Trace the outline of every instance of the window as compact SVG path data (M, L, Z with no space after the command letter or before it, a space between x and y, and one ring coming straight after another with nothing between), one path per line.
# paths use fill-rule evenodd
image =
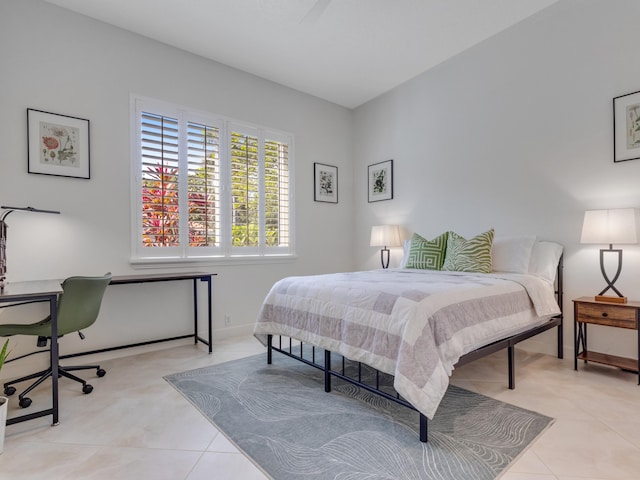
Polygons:
M135 145L133 155L134 202L133 261L201 260L213 258L262 257L293 254L292 233L292 214L291 161L292 139L290 134L229 120L219 116L200 113L155 101L136 97L132 103Z

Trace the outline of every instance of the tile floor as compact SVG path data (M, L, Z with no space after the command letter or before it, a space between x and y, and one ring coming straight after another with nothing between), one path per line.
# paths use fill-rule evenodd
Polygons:
M163 375L226 361L261 352L264 347L250 337L216 342L213 355L208 355L203 347L188 345L106 361L101 365L109 371L104 378L91 380L96 390L89 396L83 395L73 382L61 381L60 426L50 427L50 416L7 427L4 452L0 457L0 479L124 479L252 480L266 478L252 463L240 453L176 391L162 379ZM501 480L636 480L640 478L640 389L635 375L607 367L588 365L575 372L571 358L563 360L518 349L516 359L516 390L506 389L506 352L501 352L455 370L452 383L553 417L557 421L502 475ZM31 396L34 409L47 403L50 391L41 387L40 392ZM13 409L8 414L24 413Z

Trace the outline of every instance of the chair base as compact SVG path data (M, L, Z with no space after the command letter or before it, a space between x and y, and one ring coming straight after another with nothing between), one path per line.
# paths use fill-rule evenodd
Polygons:
M13 385L25 381L37 378L35 382L18 395L20 407L25 408L31 405L32 401L26 395L46 380L52 376L52 369L50 368L4 383L4 394L8 396L12 395L17 391ZM88 394L92 392L93 386L89 384L83 379L70 373L72 371L96 369L96 373L98 377L103 377L107 372L98 365L86 365L84 366L69 366L65 367L61 366L58 367L58 377L65 377L75 381L81 383L83 393Z

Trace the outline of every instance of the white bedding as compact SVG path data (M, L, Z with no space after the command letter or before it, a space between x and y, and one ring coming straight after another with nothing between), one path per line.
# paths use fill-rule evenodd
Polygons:
M426 416L432 418L446 390L453 367L461 356L477 348L525 329L560 313L552 285L536 277L522 274L479 274L408 269L388 269L371 271L285 278L274 285L264 301L253 333L264 342L266 334L285 335L343 355L350 359L363 362L395 377L394 388Z

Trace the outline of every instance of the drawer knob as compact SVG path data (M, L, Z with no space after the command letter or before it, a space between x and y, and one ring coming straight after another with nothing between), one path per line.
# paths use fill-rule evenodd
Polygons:
M608 313L607 312L603 312L602 315L604 317L608 317Z

